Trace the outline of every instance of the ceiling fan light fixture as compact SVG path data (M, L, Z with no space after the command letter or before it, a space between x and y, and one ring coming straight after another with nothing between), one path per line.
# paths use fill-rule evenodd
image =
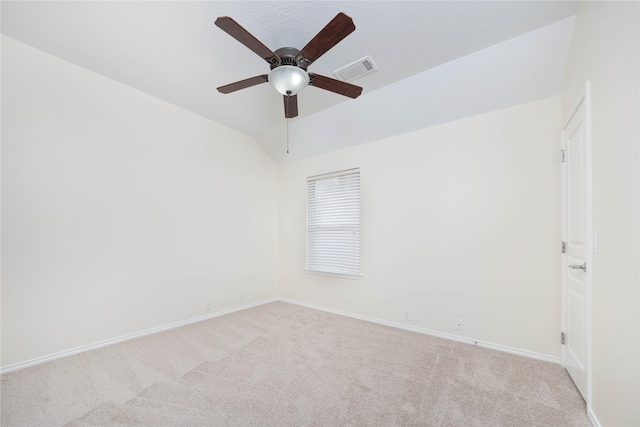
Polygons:
M268 76L269 83L280 93L288 96L295 95L309 84L309 76L305 70L296 66L288 65L281 65L271 70Z
M235 82L216 88L221 93L226 94L264 83L268 81L284 97L284 108L285 118L290 119L298 116L298 107L297 94L308 85L312 85L317 88L352 98L357 98L362 92L362 88L349 83L313 73L308 75L305 69L355 30L355 26L352 19L341 11L300 50L292 47L282 47L273 52L228 15L216 18L215 25L265 60L271 66L271 72Z

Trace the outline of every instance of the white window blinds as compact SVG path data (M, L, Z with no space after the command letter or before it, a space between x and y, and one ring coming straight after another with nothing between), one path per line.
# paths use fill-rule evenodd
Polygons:
M352 276L360 276L360 179L359 168L308 178L307 267L310 271Z

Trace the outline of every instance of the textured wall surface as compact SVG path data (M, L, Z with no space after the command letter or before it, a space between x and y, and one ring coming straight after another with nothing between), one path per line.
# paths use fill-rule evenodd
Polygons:
M238 293L244 293L244 304L276 296L277 167L252 138L12 40L2 38L2 366L239 306ZM204 309L207 300L212 302L211 312Z
M308 303L394 322L402 322L403 309L412 309L413 319L407 325L509 347L551 357L559 356L559 203L559 96L469 118L283 165L279 168L279 252L280 296ZM362 281L305 274L306 177L360 166L361 182L361 229ZM464 331L454 330L454 319L464 319Z

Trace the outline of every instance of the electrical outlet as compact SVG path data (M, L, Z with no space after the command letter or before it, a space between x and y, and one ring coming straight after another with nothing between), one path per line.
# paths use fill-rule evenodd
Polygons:
M412 316L412 313L410 309L405 309L403 313L403 316L404 320L411 320Z
M238 297L238 301L239 303L243 303L244 301L244 294L242 293L240 293Z
M463 331L464 329L464 320L462 319L455 319L454 323L455 327L456 330Z
M212 301L210 300L206 301L205 302L205 310L209 311L210 310L212 309Z

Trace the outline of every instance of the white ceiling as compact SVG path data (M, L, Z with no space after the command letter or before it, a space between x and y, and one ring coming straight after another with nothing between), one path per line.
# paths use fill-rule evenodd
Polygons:
M289 1L134 1L1 1L2 34L255 137L276 162L284 162L508 106L556 95L560 90L573 23L577 2L571 1ZM353 18L357 30L310 66L308 71L332 77L334 71L369 54L378 67L378 71L351 82L364 87L363 94L355 100L309 86L298 95L299 117L289 120L290 155L285 152L286 125L281 96L268 83L225 95L216 92L218 86L268 72L269 64L213 24L217 16L229 15L272 50L287 46L301 48L341 10Z

